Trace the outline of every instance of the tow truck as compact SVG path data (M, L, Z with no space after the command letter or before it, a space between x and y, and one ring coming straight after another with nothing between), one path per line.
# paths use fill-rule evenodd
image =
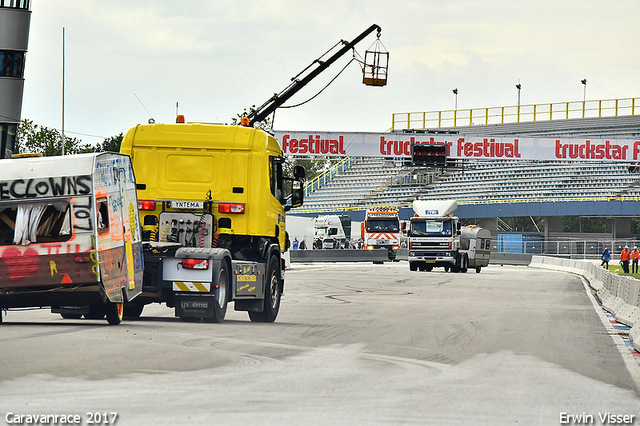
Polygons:
M303 205L304 167L293 167L292 176L284 176L285 157L278 141L267 131L260 128L260 123L309 82L373 31L381 31L379 26L373 25L326 60L317 60L295 77L287 88L241 119L240 125L187 123L183 116L178 116L176 123L139 125L127 131L121 146L121 153L130 155L137 180L137 191L141 216L145 265L142 292L133 302L125 305L125 317L140 317L145 304L162 303L174 308L177 317L219 322L224 320L229 302L234 302L235 311L247 311L251 322L274 322L279 312L281 297L284 291L285 252L289 244L285 221L285 211Z

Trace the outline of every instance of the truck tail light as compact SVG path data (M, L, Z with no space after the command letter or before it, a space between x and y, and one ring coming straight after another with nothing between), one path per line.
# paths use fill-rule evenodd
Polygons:
M182 267L185 269L190 269L205 270L209 269L209 260L205 259L196 259L188 258L182 260Z
M237 214L243 214L245 210L245 204L243 203L219 203L218 206L218 213Z
M151 210L155 210L155 200L138 200L138 209L141 210L147 210L147 211Z

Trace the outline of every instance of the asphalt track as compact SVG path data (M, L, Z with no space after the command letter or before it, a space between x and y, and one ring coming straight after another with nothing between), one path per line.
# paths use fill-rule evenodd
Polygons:
M173 317L173 310L157 305L147 307L141 319L109 327L105 321L65 320L44 310L9 312L0 328L0 424L11 424L16 415L79 415L83 425L89 424L90 413L117 413L116 425L565 425L570 416L592 416L592 424L601 424L599 414L627 415L632 424L640 424L640 399L637 384L640 366L618 341L600 308L594 305L581 278L567 273L521 267L492 266L477 273L410 272L406 262L383 264L295 264L287 273L286 292L275 324L251 324L246 313L229 310L225 324L188 323Z

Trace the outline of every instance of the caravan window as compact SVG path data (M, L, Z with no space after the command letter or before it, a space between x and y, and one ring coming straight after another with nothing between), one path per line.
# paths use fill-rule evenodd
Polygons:
M71 236L71 228L70 209L68 201L61 201L57 200L53 202L41 202L6 204L0 205L0 245L27 245L33 243L58 242L68 240Z
M109 229L109 212L107 198L97 199L97 208L96 210L98 215L97 220L97 229L99 234L108 233Z

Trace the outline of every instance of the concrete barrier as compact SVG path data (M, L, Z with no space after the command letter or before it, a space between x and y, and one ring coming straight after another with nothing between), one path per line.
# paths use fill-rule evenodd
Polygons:
M389 261L388 256L388 250L377 250L289 250L291 263L303 263L326 262L372 262L379 263Z
M592 262L540 256L533 256L529 267L558 270L572 273L583 276L595 291L604 309L613 315L617 322L631 327L629 335L635 349L640 351L640 281L631 277L617 275Z
M497 253L493 252L490 254L490 258L489 265L529 265L532 260L532 254L506 253Z

